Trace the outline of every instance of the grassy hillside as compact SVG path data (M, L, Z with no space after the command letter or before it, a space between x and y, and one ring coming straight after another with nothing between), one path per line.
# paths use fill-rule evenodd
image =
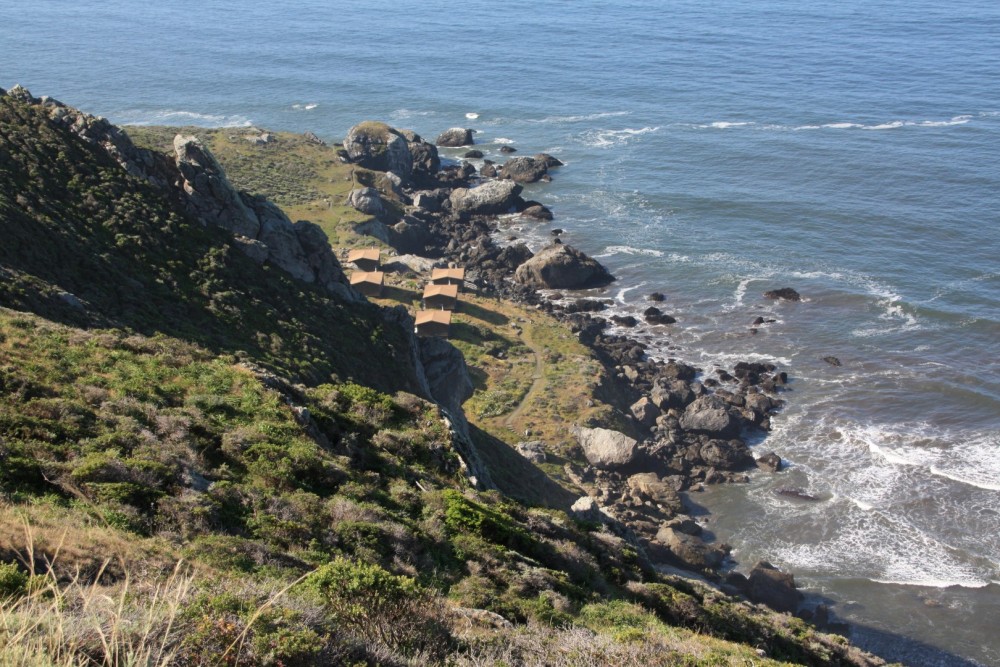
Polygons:
M0 665L295 665L334 664L686 665L877 664L834 636L821 635L799 620L738 601L702 584L659 574L624 537L603 524L578 521L526 487L573 496L548 477L571 451L563 423L601 417L606 408L586 397L601 373L587 352L551 319L511 305L470 298L458 318L456 341L473 365L479 391L467 405L493 476L513 494L470 489L448 424L437 406L407 391L413 383L406 338L388 326L377 304L342 304L274 269L256 267L235 250L224 233L195 225L148 185L129 176L100 150L51 123L42 107L0 97L0 235L0 341ZM291 212L336 180L316 165L296 162L296 151L333 151L298 139L272 163L300 165L278 196ZM526 429L550 442L554 459L539 471L509 448ZM328 222L347 237L352 219L332 213ZM246 164L233 182L252 184L253 163Z

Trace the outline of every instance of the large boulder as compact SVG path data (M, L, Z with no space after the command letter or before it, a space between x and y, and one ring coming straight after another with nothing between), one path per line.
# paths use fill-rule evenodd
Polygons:
M412 174L413 160L406 138L398 131L384 123L375 121L365 121L354 126L350 129L344 141L344 148L351 161L369 169L394 173L404 180L408 180Z
M622 433L608 429L600 428L575 428L573 432L587 459L594 466L603 469L618 469L626 467L634 462L639 452L636 440Z
M385 213L385 207L377 190L371 187L355 188L350 193L348 197L348 204L360 212L376 217L382 217Z
M603 265L571 246L559 243L554 243L539 251L536 255L517 268L514 279L519 283L536 288L581 289L606 285L615 279Z
M749 575L746 594L752 601L764 604L777 611L794 613L802 599L802 594L796 589L793 575L779 571L770 564L764 561L760 561L752 569Z
M740 430L740 423L728 411L724 403L716 397L711 395L706 395L698 398L687 406L680 420L680 426L685 430L726 439L737 436Z
M742 470L752 466L754 462L753 456L746 444L738 438L728 440L712 439L702 444L697 450L698 458L707 466L722 470Z
M435 141L436 145L442 147L457 147L473 145L473 130L461 128L451 128L441 133Z
M726 550L720 547L706 544L699 536L690 534L664 524L657 533L655 541L668 548L675 557L687 565L700 570L715 569L722 564L727 554Z
M548 168L564 166L563 162L551 155L546 153L540 153L533 156L534 160L543 163Z
M413 180L420 184L429 184L434 182L435 177L441 166L440 159L436 146L424 140L417 134L411 130L399 130L400 134L404 137L407 142L412 161L412 174Z
M510 181L489 181L473 188L457 188L451 192L450 199L452 211L461 215L492 215L505 213L515 206L522 187Z
M628 478L627 485L634 492L639 493L673 513L679 512L682 508L682 501L675 487L671 484L663 480L655 473L648 472L635 474Z
M509 160L502 165L498 171L498 177L505 179L509 179L521 183L533 183L538 181L548 172L548 167L546 163L530 157L516 157Z

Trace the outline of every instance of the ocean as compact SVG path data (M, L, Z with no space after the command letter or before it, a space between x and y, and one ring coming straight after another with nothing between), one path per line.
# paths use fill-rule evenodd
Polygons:
M327 0L145 3L0 0L0 86L23 85L119 123L225 125L312 132L338 142L356 121L376 119L432 137L450 126L472 127L487 157L503 159L499 146L513 144L523 155L546 151L565 161L551 183L528 186L526 196L549 204L557 219L546 225L507 221L505 230L540 246L557 226L566 241L601 259L620 279L604 292L621 312L640 313L650 292L661 291L678 324L630 331L648 343L652 354L694 362L708 375L741 359L774 360L794 378L771 434L753 446L758 455L773 450L787 461L787 470L691 496L710 515L713 534L732 545L739 570L763 558L793 573L812 603L830 603L834 617L851 623L853 640L888 657L915 665L1000 664L1000 281L1000 4L984 0L805 3L782 0L481 2ZM764 290L791 286L804 296L799 303L766 301ZM798 488L819 498L813 503L775 494L778 488ZM750 331L756 317L776 320Z

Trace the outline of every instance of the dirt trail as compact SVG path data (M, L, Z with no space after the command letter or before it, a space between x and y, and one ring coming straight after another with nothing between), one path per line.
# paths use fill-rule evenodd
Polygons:
M521 337L522 342L530 348L535 358L535 369L531 386L515 409L505 418L504 425L514 431L519 432L514 425L521 415L527 405L538 393L544 389L546 383L544 377L544 362L541 350L536 345L531 336L530 327L526 327L522 330Z

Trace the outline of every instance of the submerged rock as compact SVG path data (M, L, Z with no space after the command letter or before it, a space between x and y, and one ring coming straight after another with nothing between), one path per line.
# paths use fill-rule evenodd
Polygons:
M797 291L789 287L785 287L765 292L763 297L773 299L780 299L792 301L801 301L801 296Z

